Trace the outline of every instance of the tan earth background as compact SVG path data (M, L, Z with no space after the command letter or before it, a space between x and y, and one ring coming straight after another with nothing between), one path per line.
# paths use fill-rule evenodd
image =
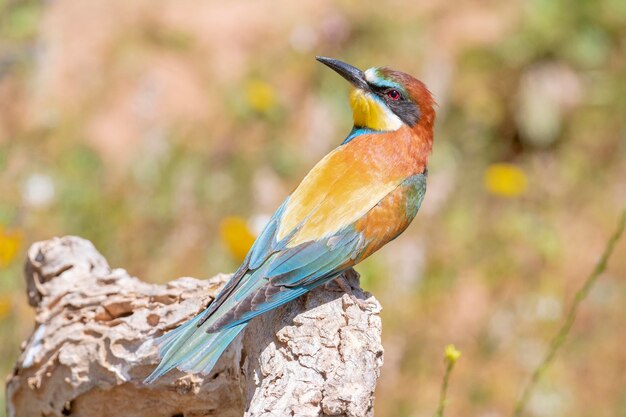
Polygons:
M424 79L436 96L438 116L427 196L418 217L405 234L358 267L365 288L374 293L383 304L385 363L377 391L377 417L431 416L436 408L444 369L443 350L451 342L463 353L451 377L447 415L455 416L507 417L579 288L595 264L626 200L626 3L622 0L559 0L374 2L313 0L296 1L104 0L0 0L0 355L0 373L9 374L22 340L32 331L34 314L27 304L20 269L29 244L57 235L76 234L91 240L112 264L153 283L184 276L207 277L234 270L268 217L317 160L339 143L351 128L346 82L314 60L315 54L336 57L363 68L388 64ZM528 416L626 416L626 242L620 243L610 264L582 306L567 343L529 401Z

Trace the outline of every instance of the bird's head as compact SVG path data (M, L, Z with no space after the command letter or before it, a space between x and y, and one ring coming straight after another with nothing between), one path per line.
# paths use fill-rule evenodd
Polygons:
M354 126L358 128L364 128L376 131L394 131L406 126L421 134L432 135L435 113L433 107L435 103L431 94L423 83L410 75L387 67L373 67L364 72L353 66L335 59L323 57L317 57L316 59L331 68L352 84L353 88L350 93L350 102L353 110Z

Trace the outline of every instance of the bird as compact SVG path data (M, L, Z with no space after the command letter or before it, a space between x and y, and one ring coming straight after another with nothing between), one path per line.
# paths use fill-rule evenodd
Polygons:
M159 351L160 363L144 381L149 384L176 367L183 372L209 374L223 352L252 319L301 296L314 288L336 279L402 233L416 216L425 194L428 162L433 146L433 128L435 120L435 100L425 84L409 74L386 67L373 67L363 71L347 63L329 57L315 57L318 61L333 70L350 83L349 100L353 115L353 127L340 145L318 162L277 209L253 244L241 265L205 310L175 329L153 340Z

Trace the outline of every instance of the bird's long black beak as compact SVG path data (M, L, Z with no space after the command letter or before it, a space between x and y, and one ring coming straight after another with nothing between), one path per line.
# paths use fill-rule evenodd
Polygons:
M326 57L317 56L316 60L331 68L357 88L365 90L369 90L369 86L365 78L365 74L357 68L344 62L334 59Z

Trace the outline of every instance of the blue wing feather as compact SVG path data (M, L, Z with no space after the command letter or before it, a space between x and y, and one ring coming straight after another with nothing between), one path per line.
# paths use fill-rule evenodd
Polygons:
M255 241L248 254L249 264L250 269L254 270L260 267L267 259L269 255L277 250L279 246L276 237L282 215L289 199L287 198L275 212L261 233Z
M272 285L281 285L291 287L301 285L307 285L316 280L321 276L339 269L344 269L346 264L350 259L353 253L358 252L360 239L360 233L351 230L344 233L349 236L349 239L340 239L342 244L337 244L333 247L328 242L329 238L315 242L311 242L307 252L299 252L286 263L277 268L273 268L273 261L267 275Z
M236 326L278 306L292 300L352 266L351 262L361 250L363 243L362 235L349 226L336 235L314 242L310 242L291 248L287 248L271 256L259 270L251 274L230 296L230 300L218 309L209 331L219 331Z

